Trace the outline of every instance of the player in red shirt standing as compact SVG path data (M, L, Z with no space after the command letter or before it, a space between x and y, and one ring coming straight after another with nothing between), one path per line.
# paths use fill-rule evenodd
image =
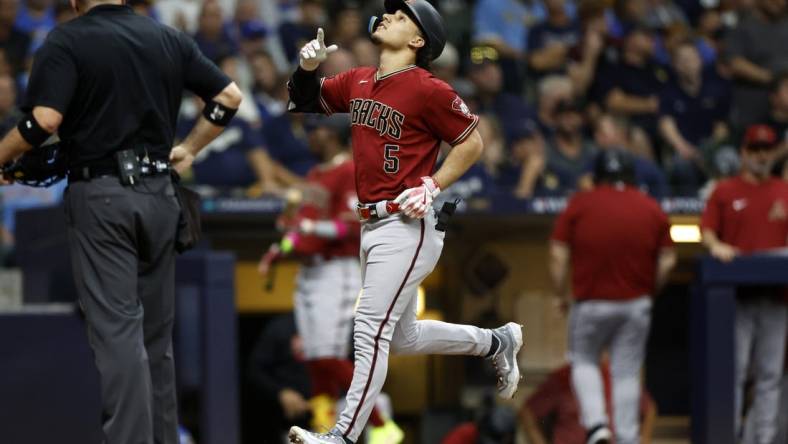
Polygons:
M347 404L336 425L329 433L317 435L293 426L290 433L290 442L308 444L357 442L385 380L389 352L455 354L490 357L497 370L499 394L511 398L520 382L517 355L522 343L521 327L513 322L495 330L416 319L416 296L418 285L435 267L441 252L444 234L437 229L431 202L439 192L459 178L480 157L483 143L476 129L478 119L452 89L425 69L442 51L445 44L445 30L440 14L425 0L385 0L386 15L371 22L372 37L381 50L379 67L362 67L320 80L314 71L336 46L325 47L322 31L300 51L300 65L289 83L292 112L350 113L356 186L360 202L358 212L363 221L361 232L361 256L362 290L354 322L355 367L352 384L346 398ZM450 143L453 148L439 171L434 170L441 140Z
M285 256L299 259L302 263L297 276L294 300L294 311L298 332L303 341L304 354L312 385L313 426L317 427L330 421L332 425L335 415L334 408L337 398L349 388L353 374L353 363L348 359L354 306L361 283L358 256L360 245L358 219L355 212L358 201L355 188L354 166L348 147L349 132L347 115L336 115L329 117L317 116L309 117L304 125L314 127L310 133L310 147L324 161L309 171L297 206L291 210L286 210L277 223L285 229L286 233L281 241L272 245L261 259L258 270L263 276L267 275L274 261ZM374 409L370 421L372 427L369 432L371 442L400 443L404 435L395 423ZM296 405L304 400L284 399Z
M580 407L581 421L586 430L588 444L612 443L611 423L606 412L603 385L599 364L603 350L609 350L612 381L613 411L617 444L636 444L639 440L639 402L641 394L640 374L650 322L652 297L664 283L676 260L669 233L669 222L658 203L635 187L633 161L629 154L618 150L607 150L599 153L595 160L594 189L576 194L556 222L550 245L550 274L563 309L568 308L569 290L566 281L571 259L573 304L569 322L569 354L572 384Z
M740 154L742 167L740 176L719 182L708 200L701 221L703 241L713 257L725 262L731 261L738 255L785 247L788 236L788 185L778 178L770 177L770 169L780 141L772 128L766 125L752 125L746 130ZM762 287L738 288L735 325L736 380L735 395L735 429L738 436L753 436L757 443L772 443L776 433L784 352L786 339L786 307L782 299L782 289ZM754 371L754 398L751 410L752 417L745 427L753 426L754 430L742 431L742 413L745 383L750 365Z

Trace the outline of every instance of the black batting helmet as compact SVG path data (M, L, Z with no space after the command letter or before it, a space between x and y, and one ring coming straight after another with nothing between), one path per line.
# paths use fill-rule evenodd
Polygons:
M434 7L426 0L385 0L384 6L387 13L392 14L399 10L401 10L410 16L421 30L425 38L427 46L429 49L431 60L433 60L440 56L446 43L446 37L445 26L442 17Z
M634 159L630 153L619 149L606 149L597 153L594 162L593 178L595 183L611 183L622 182L633 186L635 182Z

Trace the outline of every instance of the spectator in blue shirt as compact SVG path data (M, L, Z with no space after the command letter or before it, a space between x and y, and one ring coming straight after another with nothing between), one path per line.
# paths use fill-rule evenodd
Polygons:
M672 55L673 77L660 94L660 115L659 126L662 137L674 151L671 173L671 179L679 194L686 195L694 194L705 181L706 177L702 167L703 157L700 147L707 142L723 140L729 133L725 122L729 112L730 94L729 83L720 78L713 67L704 71L699 51L691 40L685 40L674 48Z
M312 154L309 147L307 130L304 126L304 115L288 113L284 113L270 118L263 124L263 133L268 145L268 151L273 160L297 176L304 177L310 169L318 163L318 159Z
M543 8L532 7L531 12L522 1L515 0L479 0L476 4L474 11L474 34L472 38L474 44L482 46L490 46L496 49L500 55L500 63L504 77L504 88L511 93L518 94L522 91L523 84L522 63L527 45L528 25L542 20L546 16Z
M21 31L31 36L32 43L29 49L29 55L31 55L42 45L48 34L56 25L55 13L54 11L53 0L29 0L20 3L15 22L16 27Z
M549 73L565 73L570 59L570 52L580 41L579 29L574 21L567 14L565 6L565 0L545 0L548 15L547 19L538 24L531 29L528 36L528 55L529 73L533 73L536 78Z
M217 60L221 57L228 54L238 54L238 48L237 44L233 39L229 28L225 26L223 14L221 6L217 0L207 0L203 5L199 18L198 32L193 36L196 43L205 56L212 60Z
M659 93L669 79L669 71L653 62L654 46L654 39L650 31L641 27L630 29L618 54L609 54L601 64L591 92L592 100L598 101L605 108L612 113L622 115L628 118L632 124L643 128L653 142L657 137L657 119L659 111ZM657 151L655 158L661 158Z

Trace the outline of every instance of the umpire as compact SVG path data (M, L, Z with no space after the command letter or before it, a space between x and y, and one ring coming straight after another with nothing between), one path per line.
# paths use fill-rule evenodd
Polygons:
M239 90L217 67L207 60L188 36L135 13L120 1L70 0L79 17L54 29L36 54L23 111L28 113L0 143L0 165L29 150L37 148L57 131L68 157L69 186L64 196L71 255L80 304L86 316L88 337L101 378L104 435L106 444L174 444L178 442L176 400L171 334L174 316L174 247L180 212L170 173L171 166L179 173L189 168L195 155L227 125L243 99ZM203 115L181 145L171 149L178 111L184 88L195 93L207 103Z

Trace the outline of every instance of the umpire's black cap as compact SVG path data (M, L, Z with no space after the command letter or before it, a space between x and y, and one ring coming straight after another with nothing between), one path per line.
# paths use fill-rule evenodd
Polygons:
M595 183L613 183L622 182L631 185L635 183L634 159L631 153L619 149L606 149L597 153L594 162L593 178Z
M440 56L446 43L446 37L445 26L442 18L438 11L426 0L385 0L384 6L387 13L392 14L401 9L413 19L424 35L428 47L430 51L431 61Z

